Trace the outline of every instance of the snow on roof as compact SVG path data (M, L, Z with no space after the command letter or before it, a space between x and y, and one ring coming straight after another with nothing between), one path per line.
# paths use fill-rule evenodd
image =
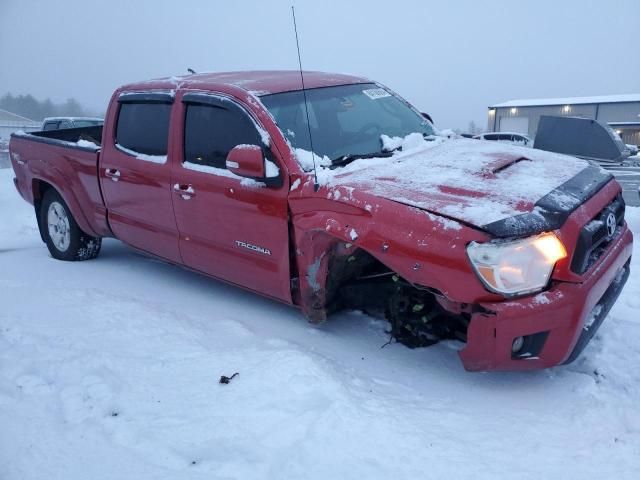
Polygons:
M522 99L512 100L490 106L490 108L509 107L543 106L562 105L590 104L609 103L632 102L640 102L640 93L636 94L612 95L599 96L581 97L550 98L540 99Z

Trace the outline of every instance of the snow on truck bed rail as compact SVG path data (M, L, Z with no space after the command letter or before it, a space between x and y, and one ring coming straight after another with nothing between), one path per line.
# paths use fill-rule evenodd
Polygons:
M63 145L74 146L79 146L85 148L91 149L95 151L101 149L101 145L91 141L85 139L81 139L75 142L69 141L54 138L50 140L52 140ZM18 137L44 138L42 137L37 137L21 130L13 133L12 135Z

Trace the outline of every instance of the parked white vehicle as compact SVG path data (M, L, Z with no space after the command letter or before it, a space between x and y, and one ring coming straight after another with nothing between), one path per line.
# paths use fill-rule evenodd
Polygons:
M473 137L475 139L493 141L528 147L533 147L533 140L526 135L520 133L514 132L490 132L477 135Z

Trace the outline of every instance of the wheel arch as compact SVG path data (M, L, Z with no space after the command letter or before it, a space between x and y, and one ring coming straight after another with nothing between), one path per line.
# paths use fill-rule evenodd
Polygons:
M339 235L322 229L300 230L296 230L296 270L298 274L298 283L297 300L303 312L312 323L319 323L325 320L334 309L340 287L354 278L361 268L367 268L375 266L390 272L395 272L364 246L355 244L352 240L346 239Z
M47 179L36 177L32 178L32 187L33 203L39 229L42 240L45 241L43 231L44 226L41 223L41 216L40 212L43 198L47 191L53 190L60 195L68 207L72 216L82 231L93 236L99 236L90 225L85 216L76 197L72 191L64 192L55 186L54 183Z
M41 209L42 201L47 190L54 188L51 184L45 181L40 179L34 178L32 181L32 188L33 204L40 236L42 241L45 242L44 232L43 228L42 221Z

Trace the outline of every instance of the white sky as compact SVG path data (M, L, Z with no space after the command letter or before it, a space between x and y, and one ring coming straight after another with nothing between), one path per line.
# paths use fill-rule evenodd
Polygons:
M640 33L640 0L618 0L434 1L405 0L383 1L273 1L54 0L0 0L0 96L8 91L61 101L73 96L90 109L103 112L113 89L122 83L184 73L189 66L197 71L298 68L290 7L295 4L305 69L360 74L384 83L423 110L431 113L439 127L466 128L470 120L485 126L487 105L515 98L525 98L640 93L640 54L637 47Z

